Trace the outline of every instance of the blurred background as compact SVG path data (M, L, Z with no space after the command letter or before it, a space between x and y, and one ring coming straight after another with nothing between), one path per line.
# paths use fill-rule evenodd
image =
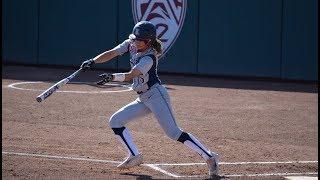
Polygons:
M185 21L179 36L167 54L159 61L159 72L239 77L257 77L290 80L318 81L318 0L188 0ZM91 58L104 51L112 48L126 39L131 32L134 24L130 0L2 0L2 64L15 64L40 66L44 65L55 66L77 67L86 59ZM98 64L97 68L120 71L129 69L128 54L106 64Z

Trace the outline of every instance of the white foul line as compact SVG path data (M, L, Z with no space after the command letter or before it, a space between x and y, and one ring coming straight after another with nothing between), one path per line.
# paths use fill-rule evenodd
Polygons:
M184 176L177 175L169 172L153 164L144 164L144 165L149 167L164 174L175 178L184 177Z
M243 176L252 177L256 177L273 176L300 176L304 175L305 176L309 176L318 175L318 173L316 172L307 172L303 173L269 173L253 174L222 174L219 176L226 177L245 177ZM203 178L208 176L200 175L194 175L192 176L178 176L181 178Z
M47 158L62 159L72 160L87 161L95 162L106 163L114 163L118 164L121 162L117 161L107 160L93 159L85 158L73 157L69 157L57 156L51 155L35 154L24 153L12 152L2 152L2 154L16 155L23 156L41 157Z
M108 160L92 159L87 158L71 157L67 157L51 155L38 154L22 153L16 152L12 152L2 151L2 154L14 155L23 156L40 157L46 158L63 159L72 160L87 161L91 162L108 163L113 163L118 164L121 162L117 161ZM142 164L145 166L149 167L166 175L173 177L180 177L180 176L170 173L160 168L155 165L151 164Z
M280 161L276 161L278 162L220 162L219 165L244 165L263 164L303 164L314 163L318 163L318 161L284 161L286 162ZM206 163L158 163L160 164L155 164L153 165L162 166L184 166L201 165L206 165Z
M87 158L73 157L67 157L51 155L26 153L12 152L2 151L2 154L14 155L23 156L39 157L48 158L61 159L74 160L85 161L103 163L109 163L118 164L121 162L117 161L108 160L94 159ZM160 166L180 165L184 166L189 165L201 165L205 163L183 163L181 164L143 164L143 166L145 166L149 167L166 175L169 176L176 178L195 177L207 177L205 176L198 175L192 176L184 176L171 173L159 167ZM252 176L252 177L257 176L280 176L301 175L316 175L319 173L310 172L307 172L303 173L276 173L254 174L227 174L222 176L231 177ZM319 161L290 161L286 162L236 162L232 163L222 162L218 164L226 164L224 165L231 164L235 165L250 164L282 164L303 163L316 163Z
M264 176L293 176L308 175L318 175L318 173L316 172L307 172L305 173L272 173L256 174L240 174L236 175L238 174L230 175L232 174L228 175L226 175L224 176L231 177L236 177L247 176L252 177L261 176L259 177Z

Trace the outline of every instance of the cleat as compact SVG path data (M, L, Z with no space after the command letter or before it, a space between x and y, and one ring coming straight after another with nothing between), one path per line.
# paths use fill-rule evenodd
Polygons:
M126 158L126 160L117 166L117 168L122 169L127 169L132 167L137 166L143 163L143 158L141 154L139 154L135 156L134 156L130 154L130 156Z
M206 161L206 162L208 166L209 171L209 175L212 176L218 176L219 170L218 166L219 160L219 155L215 153L210 152L210 154L213 156Z

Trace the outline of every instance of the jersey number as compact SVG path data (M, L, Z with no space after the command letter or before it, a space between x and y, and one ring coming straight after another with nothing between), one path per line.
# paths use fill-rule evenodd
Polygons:
M140 84L144 83L144 78L143 77L139 77L138 79L139 83Z

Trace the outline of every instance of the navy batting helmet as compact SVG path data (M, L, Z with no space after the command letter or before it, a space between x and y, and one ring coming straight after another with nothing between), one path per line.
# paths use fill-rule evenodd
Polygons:
M133 40L138 39L142 40L146 40L150 39L151 40L155 40L156 38L156 30L155 26L151 23L147 21L140 21L135 25L133 29L132 34L130 34L129 38Z

